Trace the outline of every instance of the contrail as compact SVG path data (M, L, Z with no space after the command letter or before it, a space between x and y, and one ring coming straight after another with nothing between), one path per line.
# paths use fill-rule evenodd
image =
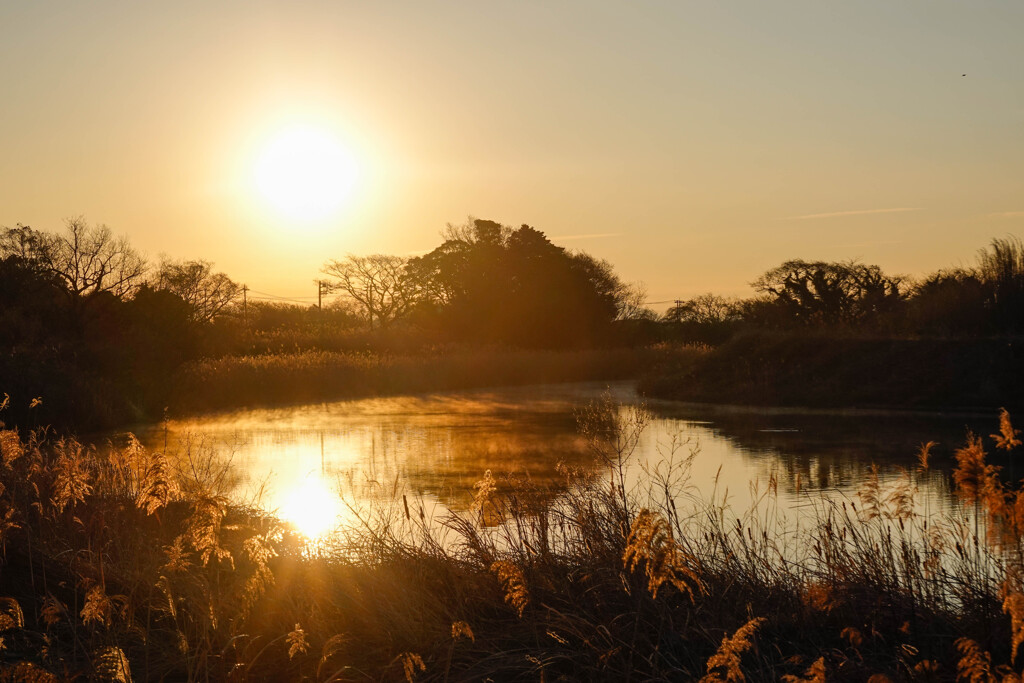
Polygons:
M895 208L875 209L857 210L836 212L812 214L788 217L787 220L802 220L826 218L840 217L857 215L878 214L917 211L923 210L923 208L918 207L914 208Z

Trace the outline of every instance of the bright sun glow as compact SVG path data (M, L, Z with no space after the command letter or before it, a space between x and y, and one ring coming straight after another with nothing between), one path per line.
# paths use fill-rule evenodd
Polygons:
M282 517L293 524L301 533L311 540L317 540L333 529L338 522L341 506L337 495L333 492L325 481L315 474L309 474L291 491L280 511Z
M358 174L358 168L351 154L335 136L323 129L306 126L296 126L281 130L266 143L258 157L253 170L253 179L256 193L285 217L300 220L318 220L332 217L344 206L352 190Z

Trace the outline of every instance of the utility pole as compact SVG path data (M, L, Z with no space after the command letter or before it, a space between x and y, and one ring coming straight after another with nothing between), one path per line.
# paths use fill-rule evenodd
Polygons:
M317 280L318 298L318 316L317 314L319 333L322 337L324 328L324 319L322 311L322 296L326 289L329 291L326 283L319 279Z
M248 327L247 310L247 294L248 288L246 284L243 284L242 288L243 298L243 321L245 326Z

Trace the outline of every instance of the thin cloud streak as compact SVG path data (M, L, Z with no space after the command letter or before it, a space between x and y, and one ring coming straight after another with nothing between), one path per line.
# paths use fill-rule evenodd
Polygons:
M898 240L872 241L852 243L848 243L825 245L825 248L852 248L863 247L884 246L900 244L904 244L908 241L904 239Z
M1003 218L1024 217L1024 211L1008 211L1004 212L996 212L987 214L988 217L995 218Z
M920 207L906 208L894 208L876 209L856 210L836 212L812 214L787 217L787 220L804 220L863 215L920 211L924 209Z
M565 241L569 240L592 239L614 237L624 234L620 232L614 232L612 233L592 233L586 234L564 235L551 236L550 239L555 240L561 240Z

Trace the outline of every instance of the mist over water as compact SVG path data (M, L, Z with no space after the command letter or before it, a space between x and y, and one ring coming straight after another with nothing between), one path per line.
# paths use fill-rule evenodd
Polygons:
M565 477L557 471L560 463L606 476L607 465L578 432L576 414L607 391L624 412L642 403L631 383L534 386L314 404L283 408L245 410L167 422L139 430L138 437L146 447L179 454L200 452L228 462L234 496L274 511L312 537L328 531L351 508L375 500L408 497L435 516L447 509L461 511L471 506L476 484L490 469L501 491L507 475L526 478L553 501L565 488ZM913 471L919 501L936 511L954 508L948 473L954 449L963 443L968 428L982 435L996 430L996 416L915 413L746 409L656 401L646 403L652 418L627 462L627 484L642 495L652 472L666 472L669 460L679 466L692 455L686 477L674 479L675 495L691 502L712 501L740 517L770 488L776 492L780 514L790 514L824 499L853 501L872 463L878 466L882 487ZM926 441L936 441L931 472L916 473L918 447Z

